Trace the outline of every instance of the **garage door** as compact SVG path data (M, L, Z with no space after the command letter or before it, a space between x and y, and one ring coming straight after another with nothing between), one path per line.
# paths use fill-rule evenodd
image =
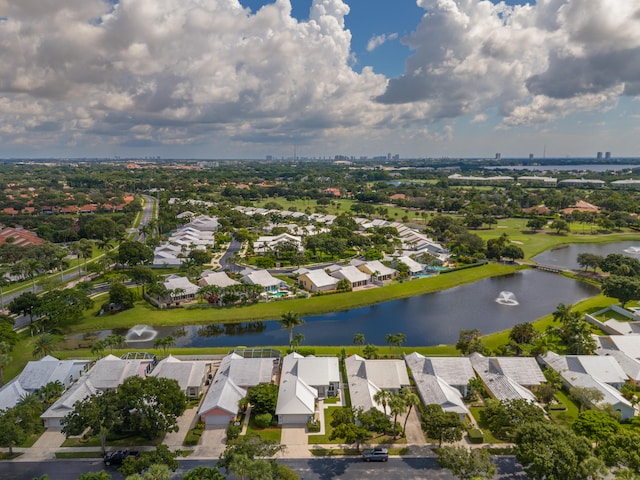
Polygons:
M210 415L205 417L205 425L225 425L229 423L232 419L232 417L231 416L221 415Z

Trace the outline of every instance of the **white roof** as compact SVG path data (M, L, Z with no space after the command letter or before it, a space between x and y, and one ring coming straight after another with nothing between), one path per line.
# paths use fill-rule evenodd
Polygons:
M502 360L508 357L499 357L487 358L480 354L474 353L469 357L474 369L485 385L495 398L499 400L511 400L524 399L535 403L535 397L532 392L507 375L499 368ZM510 363L508 369L512 374L516 363ZM540 374L544 378L535 360L531 358ZM522 363L522 368L527 368L527 363ZM533 379L537 378L538 374L534 372ZM523 377L528 376L525 373Z
M260 285L266 288L271 287L277 286L283 283L282 281L274 277L266 270L256 270L242 277L243 282L252 284L256 285Z
M270 383L273 375L274 358L245 358L235 353L231 353L223 358L198 412L201 415L216 408L220 408L234 415L238 410L238 403L246 394L246 388L263 383Z
M210 286L215 286L223 288L233 285L237 285L241 283L231 278L224 272L210 272L207 274L202 276L199 282L201 286L209 285Z
M187 225L201 231L216 231L219 225L217 217L213 217L206 215L202 215L195 218Z
M309 385L298 376L298 360L305 358L296 353L292 353L284 357L276 409L276 415L312 415L315 411L315 401L318 397L318 391Z
M29 361L21 373L18 377L21 387L30 392L34 392L49 383L59 381L64 387L68 386L71 382L77 380L90 362L89 360L59 360L51 356L47 356L37 361Z
M184 294L190 295L198 293L199 287L191 282L188 278L176 275L170 275L164 279L164 287L168 290L182 289Z
M436 376L442 379L447 383L454 386L466 387L470 379L475 378L475 374L470 360L466 357L425 357L417 352L413 352L405 357L406 362L415 377L416 373L427 375Z
M40 416L44 418L62 418L73 409L74 404L99 391L115 389L127 378L135 376L145 377L152 363L152 359L121 359L112 355L108 355L97 361L91 369L83 376L68 390L46 411Z
M414 260L408 256L402 256L398 258L398 261L406 265L411 273L416 273L420 272L424 270L425 266Z
M397 272L395 269L388 267L378 260L373 261L368 261L358 267L365 268L372 274L377 271L379 276L393 275Z
M186 391L189 387L199 387L203 384L203 380L209 368L210 362L204 361L182 361L170 355L158 363L150 375L155 377L173 379L177 381L182 391Z
M0 410L14 407L18 402L22 398L30 393L23 388L17 378L15 378L0 388Z
M589 375L604 383L613 384L619 384L623 383L627 380L627 376L616 359L612 356L584 355L572 355L562 356L548 351L542 358L550 367L559 372L571 372L585 374Z
M309 356L298 359L298 377L303 380L306 384L314 386L327 386L332 383L340 383L339 365L337 357L321 357Z
M615 359L628 377L636 382L640 381L640 361L634 358L630 357L626 354L618 350L606 349L599 348L596 353L603 356L609 356Z
M357 355L352 355L345 360L350 395L352 404L354 408L362 408L364 412L374 408L384 412L383 406L375 402L373 398L377 392L383 389L396 390L409 385L409 381L404 362L400 360L367 360ZM384 372L386 366L389 372Z
M311 270L301 275L304 276L317 287L323 287L336 285L338 281L336 278L331 276L321 269Z
M336 271L332 272L331 275L337 278L342 279L347 279L351 283L361 282L370 280L368 275L359 270L354 266L345 266Z
M604 338L611 343L615 349L622 351L632 358L640 359L640 338L636 335L612 335Z

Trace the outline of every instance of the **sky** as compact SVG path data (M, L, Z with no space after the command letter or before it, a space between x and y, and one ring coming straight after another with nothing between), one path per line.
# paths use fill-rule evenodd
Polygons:
M442 157L528 157L595 157L597 151L611 151L613 157L640 157L640 5L639 0L539 0L535 1L441 0L0 0L0 158L85 157L237 158L293 157L378 156L390 153L405 158Z

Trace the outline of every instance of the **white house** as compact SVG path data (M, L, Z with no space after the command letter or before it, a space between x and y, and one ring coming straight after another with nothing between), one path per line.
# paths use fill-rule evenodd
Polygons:
M54 357L48 355L37 361L32 361L28 362L20 374L3 386L0 390L0 410L14 407L21 398L29 394L34 393L46 385L53 382L58 382L66 389L84 374L90 362L89 360L60 360Z
M265 290L271 292L276 291L280 288L284 288L288 285L285 282L274 277L266 270L254 270L247 274L242 277L242 282L249 284L258 285L262 286Z
M342 267L339 269L330 273L330 275L340 280L345 279L349 281L352 288L354 288L367 285L369 282L370 276L364 273L357 268L353 266L349 265L349 266Z
M402 256L397 259L397 262L402 263L409 268L409 275L412 277L417 276L424 273L425 269L424 265L414 260L408 256Z
M339 390L340 379L339 364L338 358L329 356L324 357L308 356L297 359L297 374L300 379L317 390L320 398L336 396Z
M379 360L365 359L357 355L352 355L345 360L348 383L352 406L367 411L374 407L383 412L383 406L374 400L374 396L381 390L386 390L396 394L401 388L408 387L410 383L405 362L401 360Z
M188 278L177 275L168 275L164 281L164 288L169 291L169 296L172 301L194 300L196 297L199 287L191 282Z
M535 404L536 397L527 387L537 386L546 381L545 377L535 359L531 357L485 357L478 353L473 353L469 358L474 370L485 386L489 394L498 400L510 400L525 399Z
M254 253L258 254L262 254L276 251L278 247L284 244L290 244L294 246L298 253L303 251L302 240L300 236L295 236L287 233L283 233L275 236L260 236L253 244Z
M192 219L187 226L191 227L198 230L203 231L216 232L219 227L219 223L217 218L206 215L201 215Z
M75 403L99 392L118 388L127 378L134 376L146 377L153 368L153 359L149 358L135 359L121 359L111 354L95 362L92 368L75 383L55 402L41 415L45 428L56 428L61 426L61 420L69 413L73 411Z
M219 425L226 425L235 418L239 408L238 404L240 400L246 396L248 388L263 383L270 383L275 377L275 371L279 364L279 358L246 358L236 353L232 353L224 357L200 406L198 413L206 426Z
M615 360L610 357L593 356L593 361L583 363L574 357L569 359L551 352L540 357L542 362L559 373L563 379L563 383L569 387L574 387L594 389L601 393L603 399L593 402L595 407L602 408L608 404L621 414L622 421L635 416L635 410L632 404L622 396L621 392L603 379L616 382L620 374L624 375L619 366L615 367L608 360ZM583 367L584 363L588 365L591 373L587 373Z
M439 404L445 412L455 412L463 420L470 413L464 403L463 398L466 394L469 381L476 377L469 358L463 357L426 357L415 352L404 357L415 382L418 393L424 405Z
M159 362L150 374L152 376L163 378L173 379L177 381L182 391L190 398L198 398L202 392L208 375L211 370L211 361L201 361L203 360L193 361L182 360L171 355Z
M226 272L214 272L208 271L203 273L200 279L197 284L202 287L205 286L215 286L223 288L241 283L229 277Z
M307 272L301 274L298 278L298 283L305 289L314 293L318 292L335 290L338 282L338 279L329 275L322 269L315 270L307 270Z
M356 266L360 271L366 274L373 280L382 282L392 280L397 274L397 270L392 268L388 267L378 260L373 261L369 261Z
M292 353L284 357L282 364L281 376L276 409L276 414L278 418L278 423L282 425L305 424L314 416L315 410L315 405L319 394L317 389L311 386L300 378L298 371L298 361L304 357L296 353Z

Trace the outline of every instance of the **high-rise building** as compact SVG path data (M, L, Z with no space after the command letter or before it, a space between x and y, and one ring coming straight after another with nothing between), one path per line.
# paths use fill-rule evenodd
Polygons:
M611 158L611 152L605 152L605 158L606 160L610 160Z
M597 160L602 160L603 158L603 153L601 152L597 152Z
M534 159L534 155L535 154L531 153L529 155L529 160L533 160Z
M497 160L501 160L501 153L496 153L495 155L495 159Z

